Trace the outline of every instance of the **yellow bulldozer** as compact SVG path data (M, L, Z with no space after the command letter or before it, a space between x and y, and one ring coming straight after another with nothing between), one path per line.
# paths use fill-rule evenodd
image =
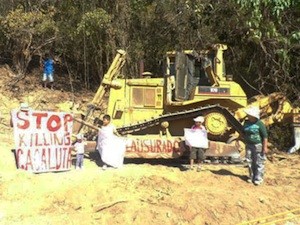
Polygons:
M201 115L205 117L205 125L208 132L209 148L206 152L207 159L220 159L227 162L240 162L243 156L242 124L246 116L244 109L253 106L259 106L261 113L261 118L267 126L276 123L285 121L291 123L294 128L295 146L291 147L290 152L296 151L300 146L300 116L298 108L293 108L291 104L282 93L273 93L267 96L257 96L249 100L239 84L234 81L232 75L226 74L223 54L227 47L223 44L214 44L209 49L200 51L188 50L178 52L172 51L166 53L164 74L160 77L153 77L150 72L146 72L139 78L127 78L121 72L126 59L126 51L118 50L113 62L105 75L93 99L89 105L86 114L76 121L81 125L75 132L82 132L96 135L97 125L101 119L101 115L106 114L110 115L120 134L126 136L128 140L125 157L132 158L178 158L188 153L184 138L184 128L190 128L193 124L193 118ZM94 137L90 135L88 150L93 150L95 146Z

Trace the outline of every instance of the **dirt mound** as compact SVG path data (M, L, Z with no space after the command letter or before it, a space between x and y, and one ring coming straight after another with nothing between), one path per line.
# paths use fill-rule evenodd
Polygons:
M13 155L11 151L13 147L13 139L12 130L9 126L9 113L11 109L18 107L19 103L25 101L29 103L32 108L40 110L75 110L71 106L77 105L76 110L85 110L85 104L92 99L93 94L81 88L72 93L68 84L58 83L55 90L45 89L41 87L38 73L29 75L23 80L11 86L14 75L8 68L4 67L0 69L1 104L0 145L2 156L0 160L0 224L179 224L183 225L192 224L235 224L300 208L300 197L299 193L300 183L300 154L288 155L278 152L269 155L266 165L266 176L265 183L261 186L255 186L246 182L247 176L247 168L241 165L205 165L204 170L200 172L182 170L187 161L175 161L161 160L154 163L150 160L126 160L123 168L117 170L111 169L104 171L99 168L95 162L86 155L85 162L85 169L80 171L73 169L67 172L32 174L16 169ZM273 224L300 224L299 217L281 221ZM300 214L299 210L283 215L293 217ZM279 220L279 216L268 219L270 221Z

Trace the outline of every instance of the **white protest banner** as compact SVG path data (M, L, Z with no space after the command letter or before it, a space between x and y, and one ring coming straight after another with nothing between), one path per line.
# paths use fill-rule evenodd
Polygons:
M12 111L12 118L14 130L14 137L16 149L15 151L18 168L34 172L64 171L70 169L72 164L71 151L71 141L73 122L73 116L68 113L40 111Z
M207 132L206 130L198 129L192 129L184 128L184 133L185 141L186 145L194 147L203 148L208 148L208 143Z

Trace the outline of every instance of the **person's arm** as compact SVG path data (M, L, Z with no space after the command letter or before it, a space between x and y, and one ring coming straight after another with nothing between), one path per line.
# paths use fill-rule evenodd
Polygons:
M116 136L121 137L121 136L116 129L115 127L113 132Z
M260 134L262 138L263 142L262 140L262 150L265 155L268 151L268 135L266 127L263 123L264 122L260 121Z
M268 146L267 148L268 143L268 139L266 138L264 138L263 141L262 145L263 149L262 150L264 154L267 154L268 152Z
M114 134L119 137L121 137L121 136L118 132L115 126L115 125L112 124L113 130L113 134Z

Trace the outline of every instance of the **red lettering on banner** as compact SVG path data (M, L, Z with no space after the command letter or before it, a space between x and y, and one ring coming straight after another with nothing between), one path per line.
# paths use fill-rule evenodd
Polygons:
M143 141L139 140L137 140L137 151L142 153L143 151Z
M66 165L65 162L66 164L66 148L63 148L64 153L63 156L63 167L67 166Z
M22 149L17 149L16 157L18 168L24 169L25 168L24 165L21 165L20 162L21 155L23 155L23 153Z
M65 139L64 137L65 143L63 144L67 145L70 145L71 143L70 131L69 133L68 131L65 135Z
M31 156L31 152L29 150L27 153L27 158L26 162L25 169L28 170L28 166L31 166L31 170L33 170L33 168Z
M132 151L136 152L136 145L135 141L133 141L131 147Z
M56 115L52 115L52 117L51 115L47 122L47 126L48 130L54 132L60 129L61 125L61 121L60 117ZM53 125L54 122L54 127Z
M41 129L42 119L43 117L47 117L48 115L48 113L46 112L34 112L33 111L32 116L35 116L36 118L36 127L34 128L38 129Z
M179 141L177 140L171 140L151 139L132 139L130 145L129 143L126 147L126 152L130 152L147 153L169 153L176 152L180 151L179 146Z
M166 142L164 140L162 143L162 150L163 148L162 152L167 152L166 146Z
M56 162L54 166L51 166L51 158L52 160L51 153L53 152L51 148L48 148L48 161L49 169L52 170L56 169ZM57 151L57 148L56 149Z
M155 146L156 148L156 152L162 152L161 145L161 140L156 140Z
M47 165L47 161L46 157L47 159L46 154L46 149L43 148L42 151L42 158L41 156L42 160L41 158L41 163L44 164L45 167L43 168L47 169L49 168L45 165Z
M73 118L71 114L65 114L64 117L64 129L67 133L68 129L68 126L69 128L68 123L70 123L72 124L73 122Z
M47 138L44 136L47 134L43 133L43 146L48 146L51 144L47 142Z
M60 169L62 161L61 157L62 155L61 151L58 151L57 148L55 152L56 160L56 170ZM61 155L58 154L59 152L60 154Z
M34 163L35 164L39 163L37 162L40 161L40 155L38 150L36 149L33 155ZM39 170L39 166L38 169L36 170Z
M52 148L48 147L49 148L23 149L18 149L16 153L17 162L18 164L18 168L28 170L32 170L36 172L50 171L59 170L66 170L70 168L72 164L72 157L71 153L72 149L67 147ZM23 159L21 162L21 158Z
M20 146L21 148L22 145L26 146L26 144L24 140L24 138L25 134L20 134L19 137L19 142L18 146Z
M39 143L39 137L37 132L35 135L35 145L33 146L42 146L42 143Z
M20 111L16 113L16 115L18 119L17 127L20 129L27 129L29 127L30 123L28 119L29 118L26 118L20 117L25 114L25 116L29 117L28 116L28 112ZM22 124L18 123L20 122L24 122Z
M58 145L62 145L63 144L63 140L61 137L60 141L56 133L53 134L54 138L53 144Z
M145 147L145 151L142 152L149 152L150 150L150 148L151 144L150 146L148 145L146 140L143 140L143 143Z
M167 140L166 148L168 153L172 152L173 150L173 146L171 141Z

